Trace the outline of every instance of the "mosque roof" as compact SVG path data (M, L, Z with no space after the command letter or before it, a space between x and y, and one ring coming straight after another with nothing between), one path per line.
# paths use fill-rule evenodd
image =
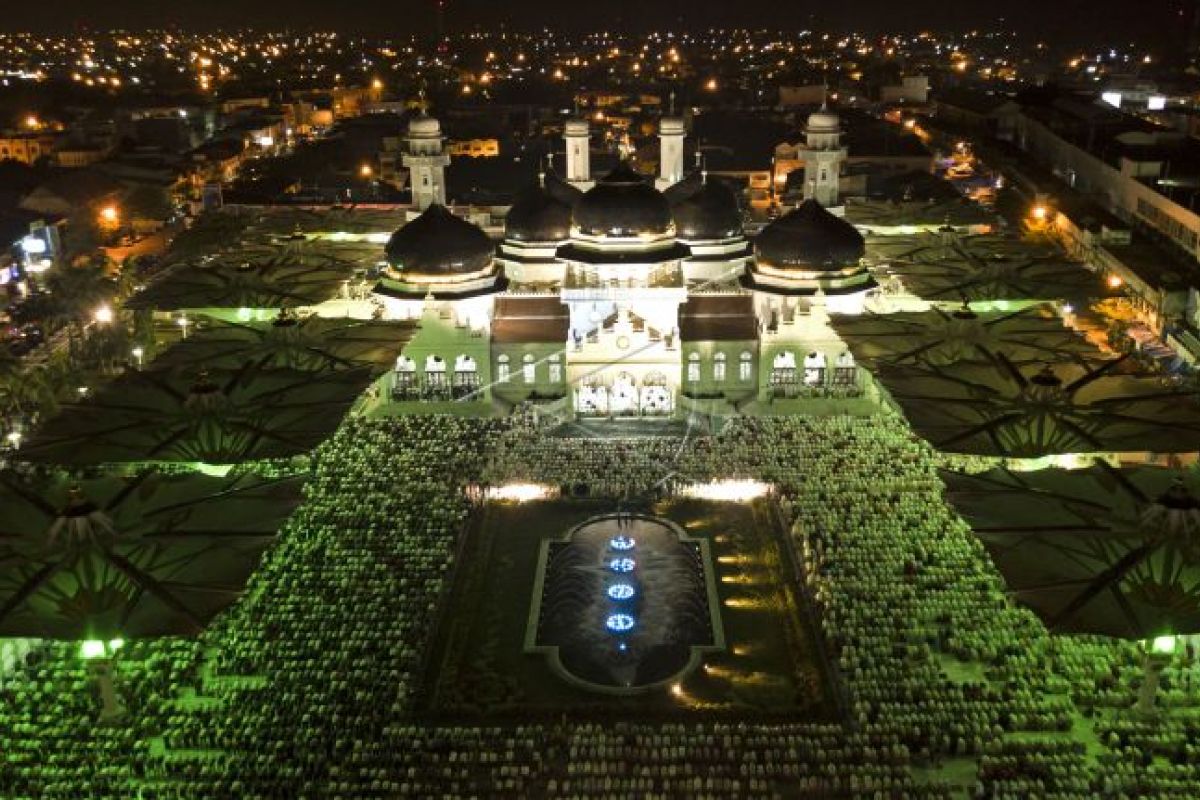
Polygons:
M725 239L742 234L742 217L737 198L733 191L724 183L714 180L706 180L698 189L673 206L673 211L678 237L687 240L706 240Z
M396 269L406 273L425 275L473 274L487 269L491 264L494 248L493 243L484 231L475 225L457 216L440 204L433 204L419 216L396 231L386 245L387 260Z
M569 236L572 217L572 208L554 193L543 180L529 186L520 193L506 216L505 225L505 238L531 242L556 242L566 240Z
M582 196L574 208L573 221L583 233L591 235L628 237L643 234L664 234L671 230L673 222L670 206L665 196L625 163L622 163L598 181L596 185Z
M816 201L810 198L795 209L764 228L755 241L755 257L760 262L779 269L818 269L826 267L839 267L858 262L865 255L865 243L863 237L851 224L829 212Z

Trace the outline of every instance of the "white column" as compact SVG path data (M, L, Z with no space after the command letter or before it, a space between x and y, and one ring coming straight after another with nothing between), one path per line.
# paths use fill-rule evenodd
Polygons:
M589 141L590 133L588 124L586 120L576 118L567 121L564 134L566 149L566 178L569 183L591 183Z
M684 120L674 117L664 117L660 122L660 174L656 183L660 190L675 184L683 178L683 170L685 131Z

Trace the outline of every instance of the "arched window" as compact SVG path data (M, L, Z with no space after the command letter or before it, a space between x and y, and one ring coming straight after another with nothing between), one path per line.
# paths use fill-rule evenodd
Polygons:
M753 355L749 352L744 352L740 355L739 366L739 380L746 383L752 379L753 369Z
M688 382L695 383L700 381L700 357L698 353L693 352L688 356L687 373L687 378Z
M505 354L501 354L497 360L497 377L499 382L507 382L510 378L510 360L509 356Z
M825 374L826 360L824 354L819 352L810 352L804 359L804 383L809 386L819 386L825 383Z
M718 353L714 356L713 375L714 381L720 382L726 380L726 355L723 353Z
M445 360L439 356L431 355L426 358L425 365L425 381L427 386L434 387L443 387L447 385L446 373L447 367Z
M561 383L563 379L562 371L561 356L557 353L549 356L549 382L556 384Z
M400 373L414 373L416 369L416 365L413 359L403 355L401 355L397 358L396 365L396 371Z
M851 352L847 350L840 354L837 359L833 373L833 381L834 385L844 387L853 387L857 385L857 369L855 360Z
M536 364L533 354L526 354L523 359L523 379L526 384L534 384L536 381Z

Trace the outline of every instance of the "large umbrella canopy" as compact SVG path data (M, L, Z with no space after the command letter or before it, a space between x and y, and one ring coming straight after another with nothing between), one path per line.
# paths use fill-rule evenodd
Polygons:
M88 464L139 461L180 461L225 464L303 454L328 437L372 378L369 367L317 373L283 369L260 369L249 363L237 370L152 370L128 373L100 389L96 396L66 405L21 448L22 459L60 464Z
M1195 475L1154 468L1119 470L1103 464L1084 471L1045 470L1031 473L1015 473L1000 469L977 475L944 472L949 500L972 525L1017 598L1032 608L1053 630L1072 633L1092 633L1142 640L1165 634L1200 633L1200 482Z
M403 209L395 210L349 206L324 207L320 208L297 206L273 206L254 208L246 230L252 233L279 234L305 233L310 235L363 234L389 234L406 222L406 213Z
M903 195L894 200L873 198L853 201L846 204L845 218L854 225L867 228L952 225L961 227L991 225L995 220L995 215L979 205L957 194L957 189L950 188L957 196L953 198L941 198L915 197L911 199L904 199Z
M300 498L301 479L213 478L194 474L170 476L148 471L132 477L111 477L75 482L64 476L30 479L0 471L0 505L4 510L0 525L0 635L68 639L104 639L198 633L216 613L237 599L261 555Z
M1083 298L1106 295L1108 291L1101 281L1077 262L1069 260L1051 246L1034 244L1010 237L990 234L964 236L950 232L894 237L875 236L867 240L867 256L881 285L887 286L899 281L908 291L926 301L1052 301L1067 298Z
M414 331L414 323L345 319L328 319L315 316L300 317L284 309L274 321L266 323L241 323L213 320L202 330L178 342L155 360L154 366L231 369L250 362L259 367L286 368L309 371L352 369L365 366L379 372L393 364Z
M383 254L380 245L364 242L309 241L300 236L228 244L207 255L177 263L166 269L144 289L131 297L126 304L129 308L164 310L204 308L273 308L314 305L336 297L344 282L378 263Z
M992 363L960 363L941 368L882 365L875 373L918 433L941 451L981 455L1028 458L1056 454L1108 452L1141 452L1178 453L1200 451L1200 405L1195 394L1164 386L1159 379L1117 374L1126 358L1113 359L1091 368L1069 363L1042 367L1018 367L1002 355Z
M834 315L831 322L859 363L921 364L936 367L972 360L992 361L1001 354L1017 365L1052 361L1077 361L1101 354L1083 338L1064 326L1050 306L1031 306L1012 313L977 313L966 307L952 312L935 307L926 312L883 315L871 313L859 316Z

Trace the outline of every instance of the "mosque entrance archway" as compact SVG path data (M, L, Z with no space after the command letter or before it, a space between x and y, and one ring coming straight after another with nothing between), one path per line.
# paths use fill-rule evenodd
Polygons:
M631 373L623 372L615 377L610 385L599 384L581 385L576 389L575 412L582 416L634 417L639 416L668 416L675 411L675 395L664 373L654 372L647 374L640 383Z

